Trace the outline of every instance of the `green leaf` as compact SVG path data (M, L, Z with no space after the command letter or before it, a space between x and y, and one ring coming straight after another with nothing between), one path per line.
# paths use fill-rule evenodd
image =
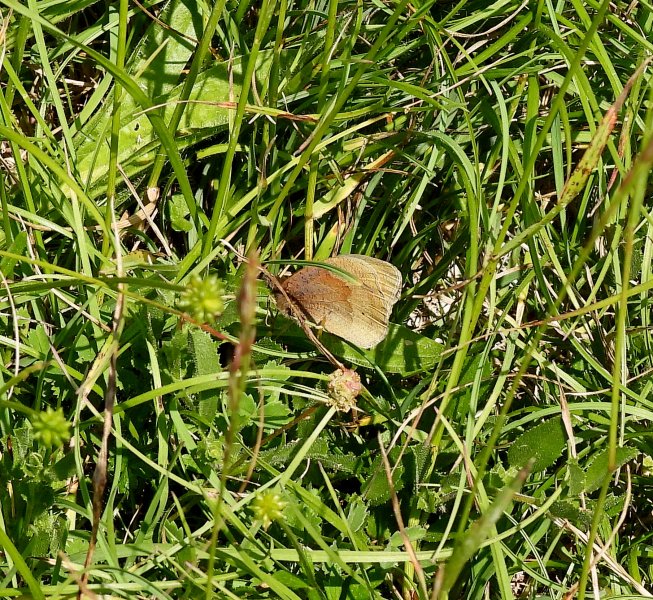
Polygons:
M209 395L203 392L203 398L199 401L197 409L200 416L209 423L213 421L219 409L219 405L218 396L214 393Z
M247 58L240 57L232 61L225 61L200 74L191 93L175 138L178 148L183 149L215 135L217 131L227 128L232 109L228 103L239 96L242 86L242 67ZM131 177L150 166L155 156L160 150L160 143L148 117L130 96L126 96L121 104L121 124L118 153L118 160L127 175ZM80 137L78 151L78 169L82 180L90 180L89 196L93 197L101 192L108 173L110 147L107 121L112 117L110 112L95 121ZM182 83L165 94L156 98L157 105L163 105L163 120L169 122L180 97L183 87ZM270 59L269 53L259 53L258 58L260 64L257 69L258 77L264 78L269 69Z
M52 466L51 471L54 478L60 481L64 481L71 476L75 469L75 456L73 452L66 454Z
M35 328L31 329L28 335L28 340L31 347L43 357L47 356L51 350L48 342L49 338L43 326L39 324Z
M391 496L389 484L386 472L381 457L378 457L370 468L370 470L373 474L366 487L364 493L364 497L369 501L372 506L377 506L388 501ZM395 492L400 491L404 486L403 476L404 470L403 462L395 465L392 474L393 485ZM389 454L390 465L394 465L393 458L399 454L393 451Z
M172 228L176 231L182 232L186 232L191 230L193 226L189 219L190 212L182 194L173 194L168 203L168 209Z
M305 589L310 587L307 582L303 579L286 570L281 570L274 572L272 576L278 581L287 587L291 589Z
M12 446L13 450L11 454L13 458L13 466L15 469L22 470L26 465L27 454L31 449L33 440L32 435L32 429L25 427L15 427L11 433Z
M181 330L176 332L169 341L165 341L162 345L162 351L166 359L168 367L166 371L171 381L181 380L185 378L189 369L188 360L188 339L186 331Z
M144 33L128 63L128 71L132 77L138 78L138 83L149 98L164 99L168 96L180 80L180 65L185 65L193 53L193 47L183 36L198 39L201 34L201 30L195 9L181 0L172 0L166 4L161 12ZM76 135L74 140L78 149L78 169L84 181L91 173L93 181L101 176L106 175L110 128L113 111L113 102L99 101L93 116ZM123 124L127 124L140 109L130 96L123 96L121 103L121 119ZM128 127L123 127L121 134L119 157L130 158L129 153L130 144L137 141L137 137L122 136L130 131ZM147 125L144 131L150 131L151 127Z
M245 427L253 422L258 422L258 406L251 394L243 394L238 405L241 424L242 427Z
M528 474L528 469L523 469L512 482L501 490L492 504L458 541L455 546L451 556L444 567L444 578L442 586L443 591L449 591L456 581L464 565L474 554L485 540L495 529L495 525L509 505L513 497L521 488Z
M17 255L23 255L27 246L27 232L21 231L15 237L13 241L7 250L11 253ZM6 279L13 279L14 275L14 270L17 260L5 256L0 262L0 271Z
M417 542L425 538L427 531L424 527L413 526L415 527L405 527L404 532L408 537L411 542ZM404 537L401 532L395 531L391 537L388 544L390 548L397 549L405 545Z
M364 525L368 514L368 507L358 496L352 498L349 504L347 516L347 521L352 531L355 532L359 531Z
M407 454L409 469L407 476L416 493L419 489L422 482L426 476L430 465L431 451L423 443L410 446L407 450Z
M364 367L371 367L375 366L386 372L395 373L406 376L430 370L437 362L443 349L443 345L425 336L420 335L404 326L390 323L387 337L374 348L365 351L349 346L344 342L338 341L343 348L342 357L354 363Z
M37 517L32 524L31 529L32 534L31 543L31 553L35 556L39 556L43 557L47 556L54 557L63 546L64 535L66 528L65 522L60 517L43 512Z
M582 508L578 501L568 500L554 502L550 509L551 515L558 518L567 520L576 526L585 531L591 525L592 517L592 511L586 508Z
M78 355L78 359L83 363L91 363L97 354L90 341L86 335L82 334L77 338L77 342L75 346L75 351Z
M345 454L333 448L330 448L326 440L318 439L308 452L306 456L314 461L318 461L326 468L333 471L343 472L349 474L355 473L359 462L358 457L350 453Z
M209 334L196 328L189 328L187 333L188 339L188 344L192 352L193 360L195 367L195 375L197 376L218 373L222 371L217 350L217 344Z
M570 496L575 497L585 491L586 483L586 476L584 470L575 462L570 461L567 466L567 470L569 477L569 488L568 492Z
M443 345L417 333L404 326L390 323L387 337L375 347L368 350L358 348L337 337L324 332L320 336L320 341L335 355L351 363L366 368L378 368L387 373L393 373L407 376L428 371L436 364L443 349ZM293 323L284 332L285 337L293 337L299 340L305 340L306 336L300 328Z
M317 589L314 597L316 600L340 600L342 594L342 590L344 582L342 577L337 573L329 578L324 587L324 595L317 593ZM312 596L311 600L313 600Z
M559 459L566 446L566 436L561 417L556 417L534 427L522 434L510 447L508 453L508 461L511 466L519 468L527 464L532 459L536 459L531 470L535 472L540 471L553 464Z
M586 472L586 477L585 492L590 493L598 489L602 484L604 479L608 472L608 449L605 449L595 456ZM631 447L621 447L616 449L616 462L615 467L619 468L634 458L639 454L639 450Z
M277 398L268 397L264 405L265 428L277 429L288 423L291 419L291 413L286 403L282 402Z
M349 600L370 600L370 591L369 587L363 585L358 583L353 583L346 587L346 598ZM373 592L374 594L373 599L382 598L378 594L378 592Z

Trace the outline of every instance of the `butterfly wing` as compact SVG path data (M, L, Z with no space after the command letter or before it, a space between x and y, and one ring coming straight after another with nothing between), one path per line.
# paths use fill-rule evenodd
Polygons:
M401 274L397 268L382 260L362 255L342 255L324 261L346 272L357 281L348 283L351 293L348 298L347 315L336 314L331 310L323 325L326 330L363 348L371 348L384 339L388 330L388 321L394 305L399 297L401 289Z
M375 296L379 297L387 312L386 319L390 316L392 308L400 297L402 280L401 272L393 265L385 261L376 258L363 255L351 254L334 257L326 260L325 262L339 268L353 276L362 286L366 288Z
M392 265L384 261L361 255L341 255L324 261L349 274L348 278L324 268L310 266L301 269L283 282L284 289L297 308L311 321L333 334L363 348L370 348L383 340L387 333L389 316L401 290L401 273ZM292 316L285 299L280 293L275 293L279 310Z

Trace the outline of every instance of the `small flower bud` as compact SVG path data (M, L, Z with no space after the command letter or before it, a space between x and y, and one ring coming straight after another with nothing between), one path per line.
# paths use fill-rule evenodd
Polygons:
M34 439L47 447L62 446L70 437L70 425L65 417L61 408L54 410L49 406L46 410L39 413L32 417L32 424L34 432Z
M252 508L257 519L261 521L265 530L275 521L283 517L283 511L287 504L276 491L267 491L258 495L254 500L252 504Z
M356 399L362 390L362 387L359 375L354 371L350 369L343 370L338 369L330 375L327 387L327 391L333 405L341 412L347 412L356 406Z
M196 320L203 323L212 321L221 315L224 310L224 288L222 282L214 275L210 275L205 278L195 275L189 281L186 288L182 294L178 303L178 308L192 316Z

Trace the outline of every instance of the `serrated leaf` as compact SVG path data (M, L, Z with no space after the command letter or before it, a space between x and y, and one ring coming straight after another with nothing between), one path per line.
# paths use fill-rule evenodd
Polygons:
M263 348L277 352L280 356L284 356L285 352L281 344L267 336L257 339L256 344L252 353L252 360L257 364L261 364L274 366L275 368L279 367L283 367L283 365L279 365L277 361L271 359L269 354L257 351L257 348Z
M434 513L447 502L455 498L456 492L450 488L437 490L422 487L418 490L417 497L417 507L418 509L428 513Z
M260 452L260 457L272 466L276 466L283 465L289 462L296 451L299 441L289 443L267 450Z
M417 445L410 446L407 451L407 458L410 458L409 465L409 477L407 477L414 488L416 493L427 472L430 463L431 451L423 444L415 444Z
M239 414L241 422L241 426L245 427L252 423L258 421L258 406L251 394L243 394L239 403Z
M288 423L291 419L291 414L287 405L279 400L275 397L268 397L264 405L264 410L265 426L270 428L277 429Z
M624 505L626 499L625 494L620 495L608 494L604 505L604 509L607 517L612 518L616 517L622 512Z
M48 341L49 339L47 334L43 326L39 324L29 331L28 338L29 344L33 350L37 352L42 356L48 355L50 349Z
M168 203L168 209L172 228L176 231L182 232L186 232L191 230L193 226L191 222L188 218L190 214L187 204L182 194L173 194Z
M195 375L198 376L217 373L222 371L217 350L217 344L209 334L201 330L194 328L189 328L187 333L188 345L191 350L195 369Z
M388 501L391 496L389 484L385 468L380 457L370 466L370 470L373 474L366 487L365 486L364 496L369 502L371 506L377 506ZM392 479L395 492L400 491L404 486L403 474L404 472L404 466L402 462L393 466ZM391 452L390 460L390 464L393 465L393 459L394 452Z
M608 449L605 449L595 456L586 472L586 482L584 492L590 493L598 489L602 484L604 479L608 472ZM631 447L619 447L616 453L616 467L619 468L634 458L639 454L639 450Z
M213 421L219 409L219 399L215 393L209 394L204 393L198 404L198 414L209 423Z
M177 331L169 341L165 341L162 345L162 351L165 357L168 366L167 373L172 381L182 380L186 377L188 364L188 340L186 331Z
M583 530L585 530L590 527L592 519L592 511L581 507L577 501L563 500L554 503L549 510L551 515L558 518L567 520L576 526Z
M13 458L13 464L14 468L20 469L24 466L27 453L31 450L33 437L31 428L21 427L14 427L14 428L10 435L12 442L13 451L11 455Z
M351 530L355 532L359 531L364 525L368 514L368 507L360 498L356 497L349 503L347 515L347 521Z
M560 457L566 446L566 436L561 417L556 417L533 427L520 436L510 447L508 451L508 461L510 466L520 468L526 465L531 459L535 460L532 466L532 472L540 471L555 463Z
M344 472L350 474L354 474L358 463L358 457L350 453L346 454L333 449L329 445L325 440L318 439L307 453L306 456L314 461L318 461L324 465L328 470Z
M63 536L63 529L61 520L57 517L44 511L35 519L31 525L31 534L30 549L34 556L54 556L62 546Z
M406 534L411 542L416 542L425 538L427 532L426 528L415 526L413 527L405 527L403 534ZM388 544L390 548L395 549L399 548L405 545L404 536L401 532L395 531L391 537Z
M586 482L586 478L585 473L579 465L575 462L571 462L567 465L567 469L569 476L569 487L568 494L573 497L580 495L585 490Z

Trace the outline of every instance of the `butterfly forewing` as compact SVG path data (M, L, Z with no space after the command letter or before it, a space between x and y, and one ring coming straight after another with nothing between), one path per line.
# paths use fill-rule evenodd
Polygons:
M386 308L388 318L393 306L399 298L401 290L401 273L394 265L382 260L362 255L343 255L327 259L325 262L341 269L356 278L359 283L368 289L370 293L381 298L383 304Z

